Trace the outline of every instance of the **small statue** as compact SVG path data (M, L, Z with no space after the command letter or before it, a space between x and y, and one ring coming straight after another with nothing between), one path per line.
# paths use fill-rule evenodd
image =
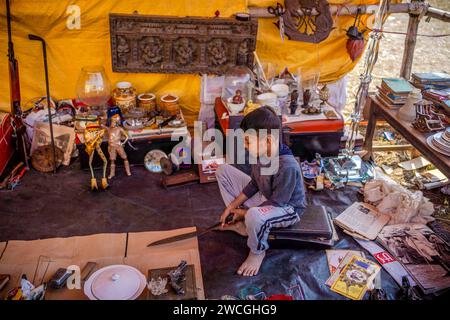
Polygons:
M307 108L309 105L310 100L312 95L310 89L305 89L303 92L303 108Z
M245 101L243 99L241 90L237 89L239 90L236 90L235 94L232 99L232 103L235 104L241 104Z
M185 290L183 284L186 280L186 274L185 274L187 266L187 262L184 260L182 260L178 267L167 274L170 280L170 284L176 293L176 294L180 295L184 295L185 294Z
M289 109L290 109L290 114L294 116L297 109L298 105L297 101L298 99L298 92L297 90L293 90L291 94Z
M103 140L103 136L105 135L106 131L104 127L100 125L98 120L95 122L87 125L84 132L85 148L86 153L89 155L89 165L91 173L91 190L98 190L97 181L94 174L92 163L94 155L94 151L97 151L98 155L99 155L103 162L103 168L102 187L105 191L109 186L106 177L107 160L101 148L101 144Z
M122 160L123 158L126 174L131 177L130 165L126 153L123 146L129 139L128 135L124 129L120 125L121 120L119 114L114 114L110 119L110 124L108 132L108 150L110 157L110 163L111 161L109 179L112 179L115 175L115 161L118 153ZM121 139L125 136L125 140Z
M320 89L319 94L319 99L323 102L321 102L320 106L323 107L328 103L328 100L330 96L329 89L326 84Z

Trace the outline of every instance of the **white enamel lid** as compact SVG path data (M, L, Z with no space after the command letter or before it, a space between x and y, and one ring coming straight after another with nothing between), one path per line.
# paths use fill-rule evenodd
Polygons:
M144 275L140 271L133 267L125 265L112 265L98 270L86 281L84 289L86 295L92 300L132 300L138 298L146 286L146 280Z

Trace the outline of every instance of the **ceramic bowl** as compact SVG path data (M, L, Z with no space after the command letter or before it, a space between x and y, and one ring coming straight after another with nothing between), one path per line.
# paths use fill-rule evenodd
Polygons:
M275 93L271 92L267 92L257 96L257 102L263 106L269 106L273 108L277 107L277 96Z
M276 94L277 96L277 97L281 98L285 97L289 95L289 86L285 84L274 84L271 88L272 92Z
M229 97L227 101L227 106L231 114L235 115L240 113L244 108L246 104L245 98L244 100L243 98L243 103L239 104L232 103L233 97Z

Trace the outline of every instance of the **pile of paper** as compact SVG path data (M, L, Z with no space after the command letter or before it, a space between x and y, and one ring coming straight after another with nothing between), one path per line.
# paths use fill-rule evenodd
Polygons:
M424 293L427 294L433 293L437 294L450 287L450 278L447 271L450 270L450 246L434 232L424 224L400 224L387 226L381 231L376 240L387 249L386 250L400 262L411 275Z

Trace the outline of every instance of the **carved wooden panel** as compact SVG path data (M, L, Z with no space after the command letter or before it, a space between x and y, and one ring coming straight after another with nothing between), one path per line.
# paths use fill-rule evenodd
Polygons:
M251 67L253 63L253 52L256 47L257 21L239 21L233 18L205 18L158 16L142 15L110 14L110 24L112 67L114 72L149 73L211 73L222 74L230 67L240 63L245 64Z

